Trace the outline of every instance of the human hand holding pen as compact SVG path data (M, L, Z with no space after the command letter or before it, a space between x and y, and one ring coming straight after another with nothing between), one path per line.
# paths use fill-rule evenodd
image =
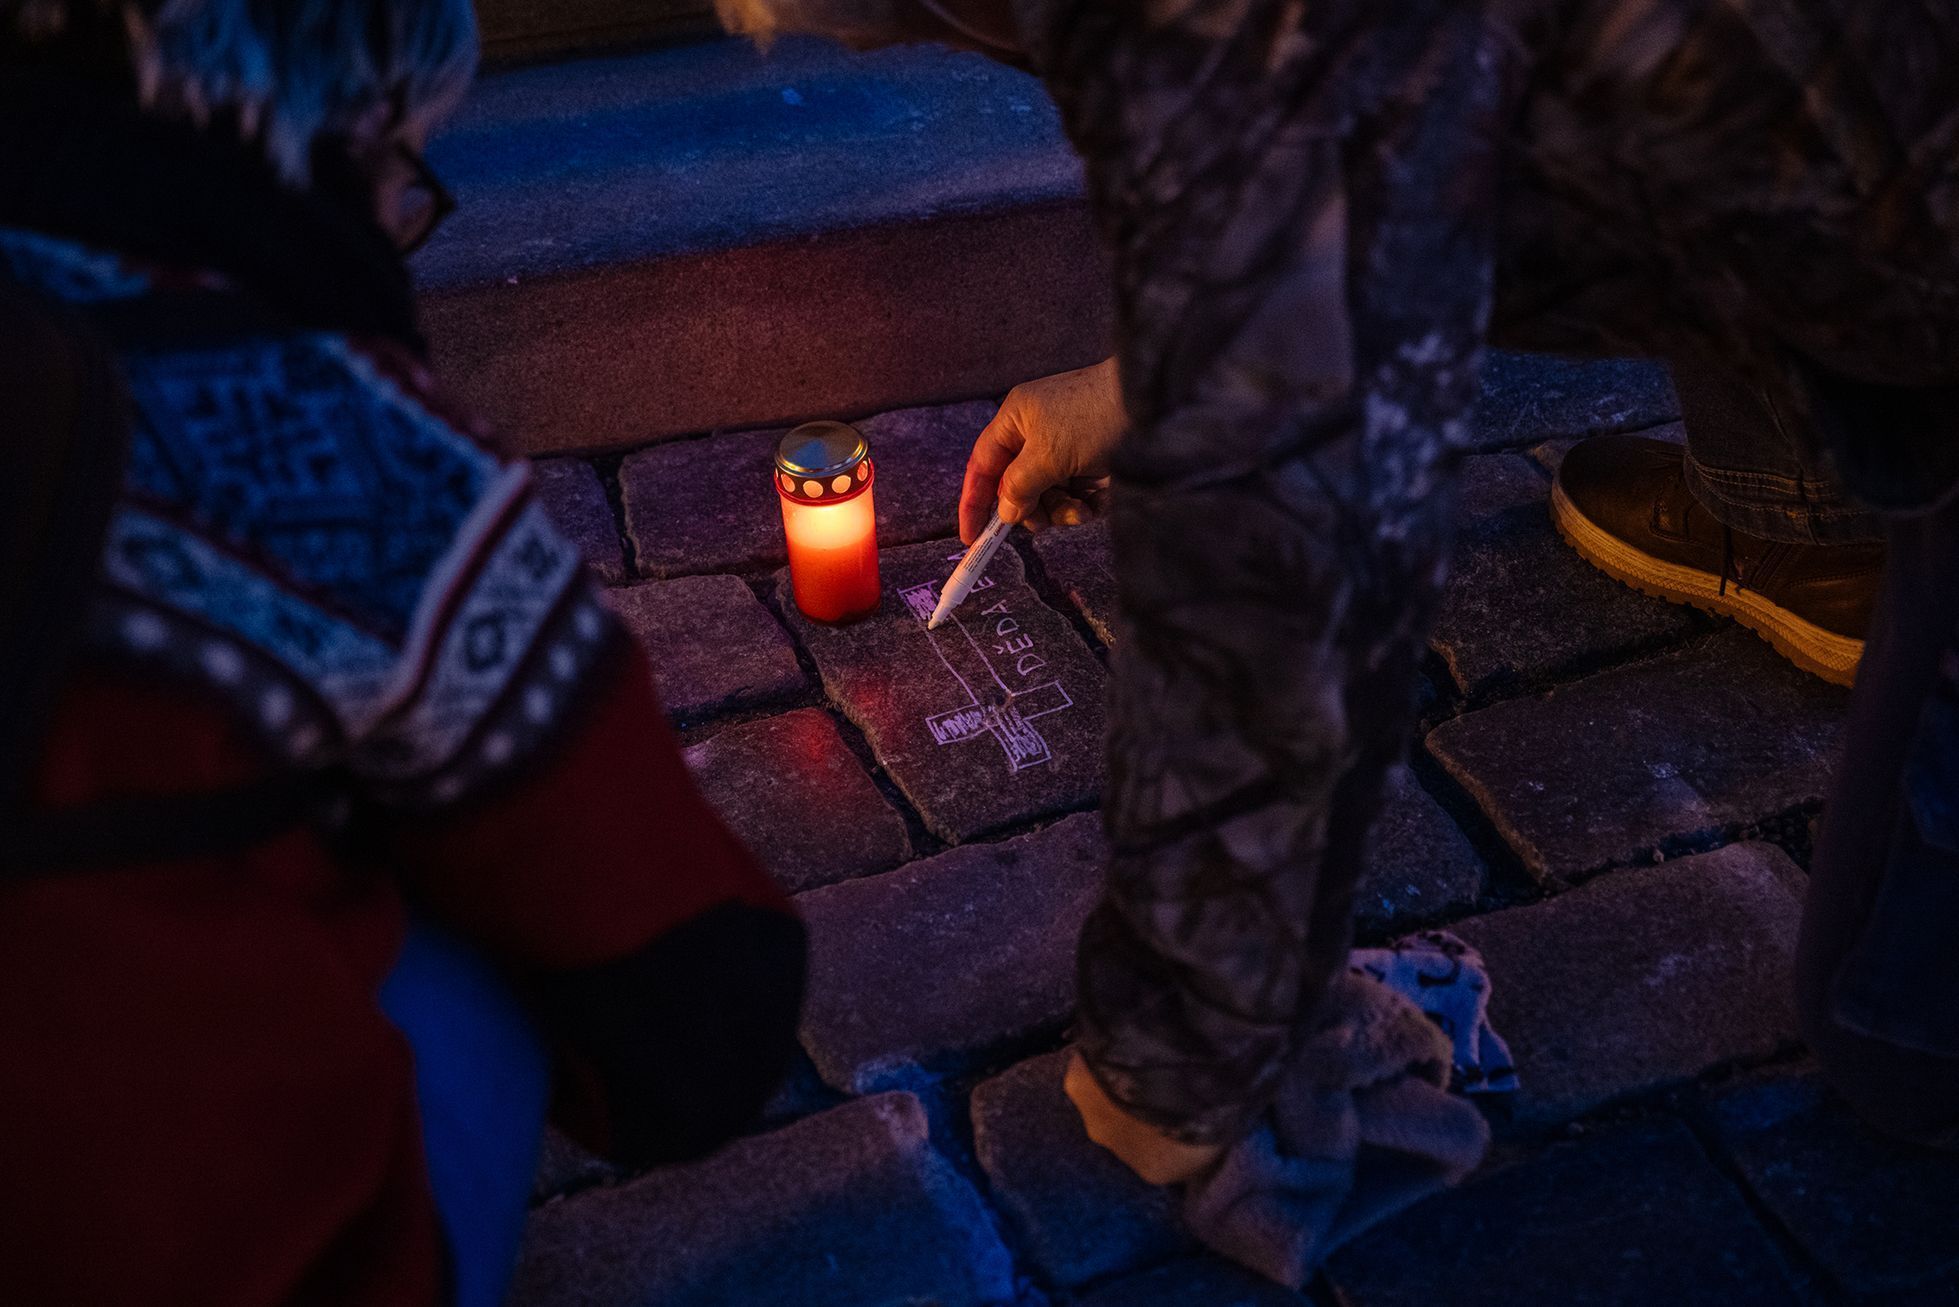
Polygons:
M1090 367L1026 383L1009 392L998 413L978 437L967 465L959 509L960 538L969 545L984 530L996 507L1002 520L1037 530L1049 524L1071 524L1099 515L1107 502L1110 456L1127 428L1114 358Z

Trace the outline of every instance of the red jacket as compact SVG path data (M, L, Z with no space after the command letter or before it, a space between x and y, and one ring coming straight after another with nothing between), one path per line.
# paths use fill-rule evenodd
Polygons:
M0 1302L426 1304L440 1295L441 1249L422 1169L408 1050L375 1001L402 938L405 896L478 945L571 1018L561 1034L588 1060L645 1158L700 1150L761 1100L792 1039L801 944L782 897L699 797L677 754L644 663L529 492L524 468L506 466L439 417L412 359L314 333L124 359L138 414L128 488L112 522L99 592L88 597L88 653L62 695L36 788L37 804L54 811L132 796L209 794L292 769L340 777L366 819L358 847L310 825L211 856L0 881ZM720 957L762 959L779 980L744 998L734 1038L706 1049L609 1048L609 1030L660 1031L641 999L672 1005L675 977L692 974L711 993ZM142 296L147 274L111 256L0 228L0 256L44 273L49 294ZM662 955L663 940L720 922L740 944ZM663 1083L676 1065L704 1067L709 1086ZM752 966L728 982L757 990ZM593 1014L592 993L619 1007Z

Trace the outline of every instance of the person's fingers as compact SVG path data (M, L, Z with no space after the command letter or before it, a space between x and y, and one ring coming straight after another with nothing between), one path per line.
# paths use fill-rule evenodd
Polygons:
M998 482L998 504L1002 520L1019 524L1039 509L1043 494L1056 485L1058 478L1052 469L1034 456L1034 450L1026 449L1003 470Z
M1024 448L1025 439L1013 417L1011 397L977 438L966 467L959 505L959 528L962 541L969 544L984 530L995 506L1002 478Z
M1089 507L1065 487L1052 487L1041 496L1040 508L1044 523L1059 526L1079 525L1090 517Z
M1085 518L1090 521L1107 516L1111 501L1111 494L1107 479L1074 488L1075 494L1083 506Z

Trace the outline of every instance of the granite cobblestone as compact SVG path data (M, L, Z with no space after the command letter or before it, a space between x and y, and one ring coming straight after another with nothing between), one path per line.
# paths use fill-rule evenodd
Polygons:
M996 554L977 590L934 632L925 623L961 552L955 540L885 551L881 563L886 595L878 613L845 627L815 623L797 613L787 572L777 580L781 609L817 666L828 694L864 733L878 759L935 835L951 844L1090 805L1099 793L1102 773L1105 672L1068 620L1043 602L1028 583L1020 555L1007 548Z
M776 617L737 576L781 564L780 520L767 472L775 432L721 432L629 454L619 476L634 552L650 580L610 592L649 646L673 715L687 724L776 712L721 728L687 753L704 791L791 893L809 925L812 954L800 1066L757 1134L700 1163L630 1179L559 1138L546 1151L514 1303L1033 1304L1061 1307L1269 1307L1300 1300L1195 1250L1169 1193L1146 1186L1087 1138L1060 1088L1072 994L1075 935L1099 891L1107 853L1092 806L1100 789L1104 672L1066 608L1113 645L1115 588L1106 525L1047 531L1027 541L1059 612L1029 586L1020 553L1004 550L951 647L924 634L912 593L942 581L958 553L951 516L966 451L994 407L985 400L865 418L877 457L885 609L854 627L806 622L778 574ZM1492 355L1463 482L1457 571L1433 643L1463 703L1527 694L1438 723L1425 744L1552 897L1480 916L1490 872L1462 829L1405 768L1392 773L1356 899L1357 928L1370 938L1441 920L1484 952L1496 980L1492 1014L1517 1055L1525 1088L1504 1117L1502 1165L1382 1226L1336 1258L1327 1278L1347 1306L1718 1300L1732 1307L1804 1302L1786 1259L1793 1246L1858 1306L1946 1302L1959 1274L1941 1207L1954 1177L1867 1136L1808 1074L1713 1090L1714 1072L1781 1059L1796 1047L1789 981L1803 877L1774 847L1752 843L1636 868L1651 850L1702 847L1817 800L1845 696L1786 667L1750 635L1729 631L1587 677L1582 671L1691 637L1705 622L1606 582L1569 553L1548 525L1548 476L1577 438L1618 429L1680 434L1663 367ZM539 490L603 578L623 580L626 554L590 463L552 459ZM802 665L814 665L831 707L861 730L877 765L948 851L918 859L901 818L812 696ZM1025 684L1003 673L991 645L1024 639L1045 662ZM972 1156L953 1166L956 1135L901 1088L970 1120ZM1720 1168L1663 1106L1700 1107ZM1787 1233L1779 1247L1748 1203Z
M1574 1118L1614 1101L1681 1083L1724 1064L1768 1058L1796 1041L1792 965L1800 916L1801 871L1771 844L1744 844L1654 867L1615 872L1550 900L1457 923L1450 928L1484 954L1492 978L1491 1019L1510 1044L1523 1085L1511 1108L1521 1123L1549 1123Z
M727 729L685 751L685 758L705 796L786 891L793 894L857 876L886 871L905 861L912 851L905 824L851 752L827 714L818 709L805 709Z
M669 715L684 725L720 713L759 707L792 698L808 687L788 634L739 577L705 575L666 582L649 582L607 590L606 597L649 656L661 700Z
M1071 1052L1064 1050L1028 1060L981 1084L970 1098L975 1148L995 1202L1009 1217L1037 1270L1052 1284L1072 1286L1164 1260L1195 1247L1181 1226L1176 1191L1149 1185L1086 1136L1076 1109L1063 1092L1062 1081Z
M1484 1174L1458 1190L1426 1200L1335 1255L1326 1273L1348 1307L1516 1307L1520 1304L1722 1304L1726 1307L1805 1307L1778 1250L1735 1190L1710 1163L1689 1131L1676 1120L1661 1120L1616 1128Z
M1362 933L1387 934L1401 926L1447 918L1472 908L1487 883L1485 865L1462 831L1405 766L1397 766L1387 778L1381 809L1370 837L1365 866L1355 893L1355 924Z
M1578 557L1554 532L1548 505L1550 482L1523 455L1499 454L1466 459L1459 511L1459 529L1450 575L1430 644L1445 662L1459 691L1474 700L1542 685L1582 665L1593 665L1633 650L1683 638L1700 628L1692 610L1641 595L1601 574Z
M1893 1295L1933 1294L1959 1286L1959 1156L1900 1144L1871 1132L1813 1075L1775 1079L1737 1089L1715 1102L1711 1114L1715 1136L1760 1201L1818 1264L1848 1292L1873 1301L1893 1301Z
M1479 450L1526 447L1551 439L1644 429L1679 419L1679 406L1664 364L1640 359L1582 360L1495 350L1487 354L1481 377L1481 395L1472 417L1472 441Z
M591 463L576 459L541 459L532 462L534 488L554 521L584 556L594 573L607 584L620 584L629 578L620 535L603 484Z
M1032 535L1033 547L1050 581L1060 588L1102 642L1112 648L1115 642L1114 626L1117 594L1109 529L1106 522L1094 522L1077 526L1048 529Z
M1848 695L1791 667L1748 631L1730 630L1676 651L1593 676L1536 697L1512 700L1445 722L1428 735L1427 748L1480 805L1532 874L1541 880L1568 879L1635 859L1652 849L1704 842L1821 799Z
M927 1301L943 1307L981 1307L1013 1298L1013 1267L975 1190L932 1145L924 1107L910 1094L887 1094L851 1102L775 1131L737 1142L704 1161L657 1170L629 1183L587 1191L545 1205L532 1212L510 1300L514 1307L710 1307L777 1302L805 1307L906 1307Z
M619 474L627 527L642 573L655 578L780 566L786 555L779 504L772 479L776 443L787 427L764 430L717 432L705 437L656 445L625 456ZM883 413L856 423L871 443L879 544L883 549L956 534L956 507L967 451L998 405L987 400Z
M1098 817L1083 813L1020 839L955 849L882 875L845 882L797 896L810 938L809 983L802 1026L803 1043L828 1084L859 1094L913 1080L921 1069L938 1069L986 1048L1057 1028L1073 1009L1075 939L1101 888L1107 854Z

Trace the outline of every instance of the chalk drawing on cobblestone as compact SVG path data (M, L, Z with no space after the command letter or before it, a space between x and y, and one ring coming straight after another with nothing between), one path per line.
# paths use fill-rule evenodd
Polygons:
M938 746L960 744L989 735L998 743L1012 772L1049 762L1052 756L1048 743L1032 722L1072 707L1074 702L1058 679L1029 684L1048 664L1006 610L1004 601L982 611L992 627L983 643L955 612L937 632L927 625L937 602L939 588L928 583L901 590L902 597L943 664L966 695L966 703L926 718L926 724ZM994 583L986 576L973 588L975 597ZM1009 666L1016 689L1002 673L1002 665Z

